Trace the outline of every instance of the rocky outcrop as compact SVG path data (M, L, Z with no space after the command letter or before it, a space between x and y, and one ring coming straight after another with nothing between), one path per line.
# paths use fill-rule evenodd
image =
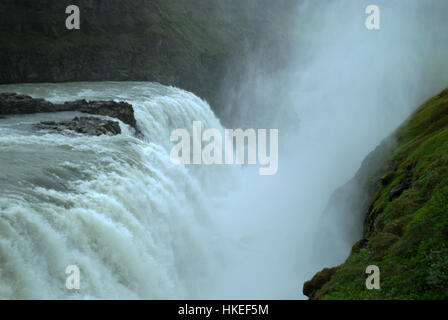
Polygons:
M14 93L0 93L0 116L19 114L26 114L45 113L58 112L73 111L97 115L107 116L118 119L131 126L138 131L133 109L132 105L125 102L103 101L94 101L88 102L85 100L80 100L71 102L67 102L63 104L54 104L43 99L36 99L26 95L22 95Z
M44 113L57 111L55 106L51 103L42 99L34 99L29 96L12 93L0 93L0 115L25 114Z
M129 125L136 129L137 125L136 120L134 116L134 111L132 105L125 102L103 101L96 101L88 102L85 100L80 100L72 102L67 102L62 105L55 105L56 109L68 111L76 111L91 114L101 115L116 118Z
M390 194L390 200L393 200L394 198L398 198L403 192L411 187L412 183L412 177L407 177L404 181L393 188L392 189L389 194Z
M35 129L59 133L63 133L67 130L72 131L76 133L91 136L99 136L108 134L111 135L117 135L121 133L121 129L119 123L115 121L105 120L93 117L76 117L70 121L57 122L51 121L42 122L35 125Z
M338 269L334 268L325 268L325 269L318 273L309 281L305 282L303 289L303 291L304 295L308 296L310 300L314 300L319 297L316 297L316 293L322 288L324 284L328 282L336 271Z

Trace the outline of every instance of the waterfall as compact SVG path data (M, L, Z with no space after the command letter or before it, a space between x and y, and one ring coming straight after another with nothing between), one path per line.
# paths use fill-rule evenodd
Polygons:
M153 83L125 82L1 85L0 92L18 92L60 103L77 99L126 101L134 106L138 127L145 137L137 138L126 124L120 123L122 135L90 137L35 132L30 124L45 120L70 119L79 114L71 113L10 116L0 120L0 298L100 299L109 298L151 299L194 298L299 298L303 283L322 268L337 265L348 256L352 243L342 243L338 252L320 252L326 261L318 260L312 246L317 236L337 244L348 231L344 224L334 225L334 236L323 234L318 222L331 194L354 175L363 159L423 101L446 87L448 82L446 56L447 32L440 32L446 24L446 0L427 2L409 0L409 4L380 0L382 30L370 31L365 28L365 8L371 2L342 0L316 5L316 1L306 0L297 8L296 39L286 39L293 44L285 69L270 73L263 69L264 60L251 53L242 63L246 68L242 82L230 77L225 114L227 123L265 129L279 129L279 170L275 176L258 176L258 166L184 166L170 162L170 134L175 128L191 129L193 121L200 121L204 127L224 130L206 102L186 91ZM67 290L65 267L76 264L80 270L80 290ZM291 45L278 50L290 50Z
M72 298L135 298L154 299L189 298L203 296L211 276L212 264L217 260L212 243L217 236L210 218L210 202L206 192L207 178L200 168L191 169L171 163L169 157L170 144L169 134L174 128L191 126L191 121L199 119L206 125L220 128L219 123L207 103L192 94L179 89L151 83L75 83L55 85L27 85L3 86L0 91L14 91L58 102L80 99L97 100L124 100L133 104L139 128L145 136L142 140L134 137L127 125L120 123L124 133L118 136L69 136L61 134L37 134L29 129L29 124L44 120L74 116L73 114L57 115L45 114L8 117L0 121L0 298L49 299ZM80 291L70 291L65 288L66 268L69 264L78 266L81 274Z

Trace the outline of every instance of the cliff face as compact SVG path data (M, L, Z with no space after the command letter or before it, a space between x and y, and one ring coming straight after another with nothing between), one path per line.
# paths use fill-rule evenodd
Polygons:
M219 109L219 90L229 59L247 39L254 42L266 35L277 32L276 23L292 2L282 0L274 5L268 1L204 0L82 0L75 1L60 0L0 0L0 83L91 81L155 81L167 85L173 85L193 92L209 101L215 109ZM65 26L65 8L71 4L77 4L81 11L81 30L67 30Z
M329 203L324 218L333 214L340 215L332 220L342 224L352 220L355 232L347 237L353 244L357 240L347 260L338 267L321 271L311 280L304 285L304 294L313 299L448 299L448 273L448 89L421 106L397 131L370 154L353 180L337 191ZM380 268L381 290L367 290L365 285L366 275L365 271L368 265L375 265ZM364 229L355 226L361 226L364 219Z
M89 0L75 1L81 11L81 28L78 32L65 29L65 8L74 2L61 0L55 1L8 1L2 0L0 6L1 24L0 57L0 83L40 82L130 80L154 81L181 87L213 100L212 88L218 86L219 76L223 69L228 53L224 45L227 39L214 36L194 15L211 16L215 15L205 5L200 8L192 6L198 11L194 13L175 1L155 0L148 1L138 0L125 1L113 0Z

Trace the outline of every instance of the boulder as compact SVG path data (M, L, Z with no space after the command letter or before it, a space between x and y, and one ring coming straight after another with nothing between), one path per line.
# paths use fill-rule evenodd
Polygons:
M401 183L391 189L389 196L390 196L390 200L400 197L403 192L408 189L412 186L412 178L410 177L408 177Z
M103 101L92 101L88 102L85 100L79 100L71 102L67 102L61 105L56 105L56 108L63 110L83 112L84 113L100 115L108 116L114 118L116 118L129 125L136 129L137 127L136 120L134 116L134 111L132 105L125 102Z
M46 130L53 131L58 133L62 133L67 130L73 131L74 132L91 136L99 136L108 134L111 135L116 135L121 134L121 129L119 123L114 121L105 120L93 117L77 117L69 121L64 121L60 122L50 121L42 122L35 125L35 128L39 130Z
M35 99L31 97L26 95L22 95L14 93L0 93L0 115L21 114L28 114L41 113L52 112L56 111L55 106L51 103L42 99Z
M43 99L36 99L26 95L22 95L15 93L0 93L0 116L19 114L26 114L45 113L69 111L74 111L91 114L107 116L118 119L134 128L139 133L132 105L125 102L103 101L93 101L79 100L62 104L54 104Z

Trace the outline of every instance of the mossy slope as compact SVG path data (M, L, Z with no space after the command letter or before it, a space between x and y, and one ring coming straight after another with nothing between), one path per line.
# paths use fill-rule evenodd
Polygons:
M363 238L354 245L348 259L328 276L328 268L320 273L304 285L304 292L312 299L448 299L448 89L420 106L413 114L385 143L392 145L380 164L367 172L360 172L356 175L367 177L360 186L366 190L374 191L367 213L360 206L357 213L365 217ZM368 265L377 265L381 272L381 290L367 290L365 284L366 276L365 271ZM366 167L359 171L367 171Z

